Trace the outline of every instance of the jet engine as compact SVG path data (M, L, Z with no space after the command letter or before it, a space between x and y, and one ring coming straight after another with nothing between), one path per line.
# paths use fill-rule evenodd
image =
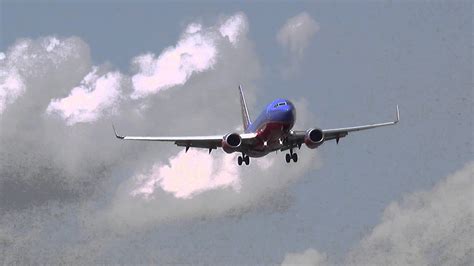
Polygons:
M232 153L236 151L240 146L242 142L242 140L239 134L235 133L229 133L223 137L222 144L222 149L227 153Z
M308 129L306 133L304 138L304 142L308 148L312 149L316 148L321 145L324 141L324 134L322 130L320 129Z

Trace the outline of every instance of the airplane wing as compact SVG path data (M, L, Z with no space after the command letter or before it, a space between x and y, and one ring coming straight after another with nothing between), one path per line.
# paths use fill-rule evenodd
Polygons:
M323 129L322 131L324 135L324 141L335 139L338 143L340 138L347 136L351 132L365 130L380 127L393 125L398 123L400 119L398 104L396 107L396 119L393 121L366 125L349 127L330 129ZM292 131L288 139L290 144L280 150L286 150L293 147L300 146L304 142L304 138L306 134L306 131Z
M113 128L116 138L123 140L149 141L174 142L178 146L186 147L188 149L189 147L200 148L205 148L211 150L221 146L222 141L225 135L204 136L123 136L118 134L113 125ZM255 140L256 134L254 133L245 133L240 135L243 145L248 144Z

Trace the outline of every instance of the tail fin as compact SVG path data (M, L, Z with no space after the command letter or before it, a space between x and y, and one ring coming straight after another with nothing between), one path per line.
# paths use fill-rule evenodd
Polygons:
M241 110L243 122L243 125L245 132L249 126L251 123L251 122L248 111L244 95L243 90L241 85L239 85L240 100L241 106Z

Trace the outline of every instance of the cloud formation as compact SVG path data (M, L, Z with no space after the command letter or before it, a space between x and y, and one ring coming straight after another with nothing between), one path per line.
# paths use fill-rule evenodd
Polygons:
M238 192L240 188L240 181L238 173L238 167L235 163L236 156L225 156L211 157L207 151L197 150L192 149L187 152L182 151L176 156L169 158L169 164L163 165L159 163L154 165L149 173L136 175L135 177L140 185L130 193L134 196L141 195L147 197L151 195L159 187L165 191L171 193L177 198L188 199L199 193L218 188L225 188L229 187Z
M134 90L132 97L133 99L142 98L177 85L182 85L191 77L193 73L199 73L211 69L215 64L218 56L217 43L222 37L226 37L234 46L238 40L239 35L243 32L246 26L246 19L243 14L239 13L226 19L218 29L215 27L203 28L201 24L191 23L187 28L176 45L177 46L167 48L157 57L151 53L145 54L134 58L133 63L139 71L132 78Z
M58 68L64 64L66 60L70 60L75 57L71 52L74 50L72 38L60 41L55 37L40 38L37 42L26 39L19 40L16 44L9 48L6 53L0 53L0 116L9 104L13 104L17 99L25 93L27 80L25 80L27 77L31 79L37 78L51 70L45 67L39 68L36 66L43 65L54 68Z
M21 79L21 92L12 97L13 86L8 85L8 95L2 98L4 109L0 116L0 229L1 263L59 263L76 264L140 262L146 251L138 252L129 240L173 221L241 214L261 208L280 208L278 199L285 188L309 170L319 166L318 154L314 151L301 151L300 161L293 167L285 164L283 153L253 160L249 167L236 167L235 156L219 151L208 152L190 149L187 153L171 144L121 142L115 139L110 125L113 120L121 133L151 135L188 135L225 134L241 125L237 85L243 83L250 109L254 108L258 88L254 83L260 78L260 66L252 41L247 38L247 18L241 13L218 20L215 25L207 26L194 22L187 26L176 46L165 49L159 56L139 56L132 60L132 65L141 64L134 73L118 73L112 66L96 65L92 63L89 46L79 38L46 37L20 40L11 46L0 61L2 69L1 84L10 84L6 78ZM300 125L310 120L304 103L297 103ZM158 263L163 257L160 252L149 253ZM140 75L152 83L132 82ZM172 73L176 79L170 79L162 73ZM171 66L163 71L160 66ZM168 64L165 60L176 60Z
M277 40L283 47L288 49L291 55L298 57L302 57L305 50L309 44L310 41L314 36L320 29L319 25L307 12L303 12L291 18L286 21L286 22L279 31L277 35Z
M231 45L236 45L238 40L239 35L244 34L246 33L247 27L247 22L245 17L243 14L239 13L239 14L233 16L225 20L219 28L219 31L222 36L228 38L228 40L233 44Z
M401 201L390 203L384 211L381 222L373 228L372 232L363 238L347 255L345 259L345 265L472 265L474 261L474 243L472 239L474 231L474 162L470 162L465 167L442 180L429 191L420 191L405 196ZM326 257L315 250L310 249L300 254L289 254L285 257L284 264L289 262L295 264L299 263L311 265L320 265L310 263L311 261L326 262Z
M2 66L0 69L0 114L5 110L7 105L13 103L20 95L24 93L25 89L24 83L19 74L17 69L14 67L10 67Z
M93 69L90 73L86 75L79 86L72 89L70 93L67 97L60 99L52 99L46 110L48 114L58 113L66 122L69 126L79 122L92 122L97 120L102 115L107 112L109 113L113 111L120 98L120 84L122 77L119 72L109 72L102 75L98 75L98 67L93 67Z
M405 197L402 201L389 204L383 214L381 223L374 228L370 234L363 239L347 258L347 263L355 265L406 265L410 264L417 265L468 265L474 263L474 243L472 239L474 232L474 162L471 162L461 169L438 183L432 190L416 192Z

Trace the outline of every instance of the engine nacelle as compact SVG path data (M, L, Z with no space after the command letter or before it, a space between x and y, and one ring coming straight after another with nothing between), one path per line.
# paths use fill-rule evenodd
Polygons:
M223 150L227 153L232 153L236 151L240 146L242 142L242 140L239 134L235 133L230 133L226 135L225 135L222 141L221 145Z
M322 130L320 129L308 129L306 133L304 138L304 142L308 148L313 149L314 149L321 145L324 141L324 134Z

